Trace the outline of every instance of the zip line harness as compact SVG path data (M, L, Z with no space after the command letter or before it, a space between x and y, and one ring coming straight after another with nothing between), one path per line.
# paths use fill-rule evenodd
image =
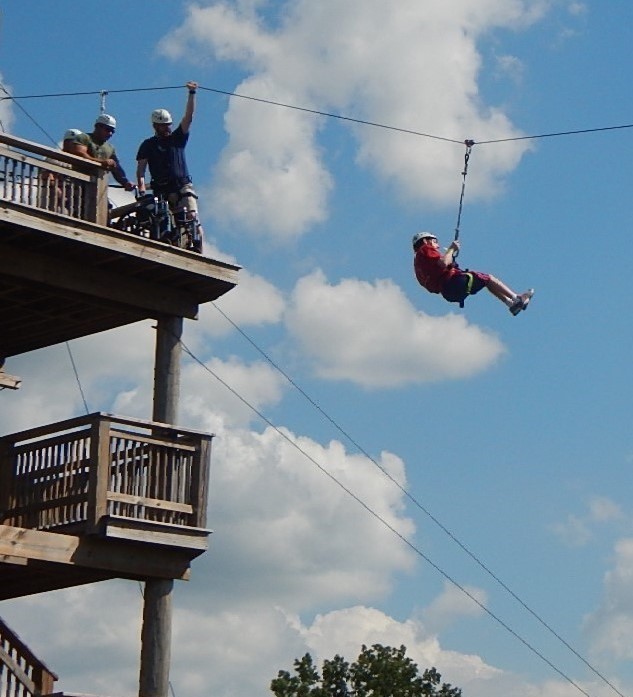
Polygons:
M460 227L466 180L470 156L472 149L475 144L475 140L465 140L464 143L466 147L464 165L462 173L462 184L459 202L458 214L456 223L454 240L457 241L459 240ZM465 269L465 273L468 277L468 281L466 289L468 295L470 295L473 282L473 276ZM453 255L453 260L458 256L459 250L456 250ZM459 304L461 309L464 307L464 302L462 299Z
M463 204L465 190L466 178L468 170L468 166L471 152L474 145L475 145L475 141L471 140L465 140L464 143L466 147L464 166L462 173L463 178L459 203L459 206L454 238L455 242L459 240L460 227ZM457 257L457 253L453 256Z

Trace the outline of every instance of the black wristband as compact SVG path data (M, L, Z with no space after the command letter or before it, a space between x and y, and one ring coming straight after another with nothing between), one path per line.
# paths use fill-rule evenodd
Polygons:
M194 95L196 94L196 90L194 90L190 89L189 92L190 95Z

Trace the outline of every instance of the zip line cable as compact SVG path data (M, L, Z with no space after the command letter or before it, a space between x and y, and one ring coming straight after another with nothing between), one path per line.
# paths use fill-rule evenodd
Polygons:
M479 145L500 143L533 139L549 138L563 136L585 134L609 131L633 128L633 124L618 125L565 131L512 137L506 138L488 140L476 141Z
M325 475L358 503L373 517L389 530L407 546L425 561L441 575L477 605L483 611L544 662L562 678L587 697L592 696L560 669L542 653L514 630L504 621L462 585L434 562L412 542L372 508L360 497L338 479L287 434L278 427L256 407L249 402L192 352L182 340L177 338L184 352L251 410L280 436L320 470Z
M345 115L296 105L234 92L227 90L199 85L197 90L210 92L225 96L238 98L330 118L417 136L429 138L461 145L463 140L418 131L372 121L360 119ZM10 99L15 101L29 99L72 97L81 96L130 93L181 89L182 85L172 86L144 87L109 90L98 90L13 96L2 86L2 90L9 96L0 97L0 101ZM603 132L633 128L633 123L627 124L544 133L503 138L473 141L473 144L484 145L535 139Z
M75 377L78 387L84 406L86 414L89 414L90 412L84 393L81 382L70 345L70 344L67 340L65 343L69 357Z
M276 370L350 443L389 479L405 496L412 503L471 558L478 566L502 588L551 634L561 643L592 672L616 693L621 697L626 697L601 673L595 668L545 620L523 600L498 576L464 543L453 533L412 494L404 487L371 455L315 401L276 363L214 302L211 302L214 307L260 354L272 367Z

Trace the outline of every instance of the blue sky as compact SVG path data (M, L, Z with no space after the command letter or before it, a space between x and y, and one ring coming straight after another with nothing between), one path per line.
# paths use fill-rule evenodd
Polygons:
M531 308L516 318L484 291L460 310L421 290L412 274L411 235L419 229L432 229L448 244L456 222L466 137L481 141L631 124L630 78L632 5L622 1L518 0L402 0L177 2L91 3L63 0L56 3L4 3L0 28L0 78L14 96L107 91L106 107L119 121L113 142L130 176L139 142L150 134L149 113L158 106L182 115L188 79L201 84L188 154L206 233L206 254L241 264L241 284L217 305L393 478L624 695L633 693L632 521L630 407L629 248L630 129L475 145L470 159L461 229L461 265L494 273L518 290L537 288ZM192 582L176 585L172 682L176 695L264 696L270 679L307 650L320 660L339 652L351 660L364 643L405 644L420 667L434 665L469 697L602 695L616 693L537 622L285 380L211 305L197 323L187 322L185 341L195 354L407 539L577 685L573 686L410 549L194 362L185 361L180 423L216 432L209 520L214 532L210 551L194 563ZM105 694L135 694L141 600L136 584L113 582L3 603L0 613L61 677L59 689ZM150 322L71 344L90 409L149 417L153 334ZM23 378L21 391L2 393L0 412L4 433L80 414L83 407L64 345L10 359L7 370ZM20 137L50 145L70 126L89 130L100 107L99 95L28 98L0 104L3 128ZM441 140L359 125L217 94L215 88L448 138Z

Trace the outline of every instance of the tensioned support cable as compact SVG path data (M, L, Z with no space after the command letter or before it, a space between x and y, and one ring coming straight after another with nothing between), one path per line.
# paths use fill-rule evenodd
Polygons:
M216 88L200 85L199 89L218 94L300 111L316 115L399 132L411 135L435 139L458 144L464 142L457 139L398 127L391 125L354 118L347 116L257 97ZM477 144L484 145L534 139L540 139L573 135L579 135L627 129L633 129L633 123L542 133L496 139L478 140ZM73 97L100 94L104 92L97 90L39 94L29 94L17 96L11 95L4 89L7 96L0 96L0 101L8 99L19 100L42 98L50 98ZM142 87L108 90L106 94L140 93L150 91L173 90L181 89L182 85L162 86Z

